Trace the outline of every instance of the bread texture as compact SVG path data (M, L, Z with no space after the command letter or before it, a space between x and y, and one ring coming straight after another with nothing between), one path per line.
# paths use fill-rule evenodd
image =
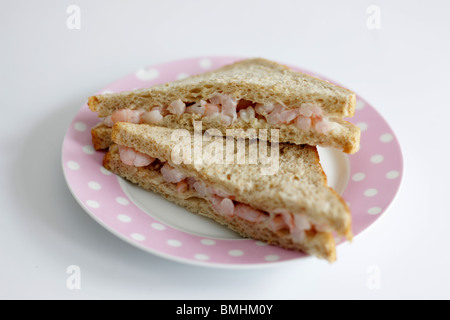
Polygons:
M172 152L181 146L187 147L192 156L198 154L195 149L195 133L184 130L189 137L188 142L175 139L173 133L178 131L163 127L122 123L117 123L114 127L112 133L112 140L117 144L126 146L168 163L186 175L202 181L213 187L217 187L234 196L237 201L248 204L257 209L267 212L275 212L281 208L293 213L303 214L315 225L351 239L351 217L349 209L344 201L327 184L327 180L319 161L319 156L315 147L306 145L301 146L287 143L275 144L271 146L278 149L277 169L270 174L264 174L263 170L269 165L263 163L262 158L258 158L256 163L251 163L247 160L243 162L235 161L239 156L236 143L233 152L233 163L207 163L205 156L205 150L210 150L213 143L223 143L227 139L219 138L211 139L203 135L202 141L203 163L191 157L191 161L177 161ZM246 143L244 159L249 159L250 146Z
M113 143L111 138L112 128L108 127L105 125L101 123L99 123L91 129L92 143L94 147L95 150L101 150L108 149Z
M181 193L176 190L175 184L165 182L157 166L153 165L139 168L123 164L119 157L117 145L112 145L104 157L103 162L104 167L114 173L140 186L142 188L160 194L166 199L194 213L199 214L212 219L219 223L224 225L238 233L243 237L256 239L291 250L303 251L304 252L332 262L336 260L336 252L334 239L331 233L327 232L320 232L313 230L307 231L305 237L301 243L295 243L288 237L275 233L266 227L256 224L250 222L237 216L230 220L216 213L209 202L200 197L194 189L187 192Z
M180 99L185 102L195 102L201 99L207 100L219 93L229 94L236 99L243 99L263 104L276 103L284 104L288 108L298 107L303 103L320 103L325 113L330 117L350 117L354 115L356 102L356 95L352 91L300 72L296 72L283 65L261 58L253 58L240 61L213 71L169 83L157 85L149 88L132 91L91 96L88 102L89 107L92 111L97 112L99 117L105 117L111 115L113 111L125 108L148 110L156 106L164 106L175 100Z
M222 123L217 118L207 117L202 118L201 116L193 114L184 114L180 116L176 115L168 115L164 117L159 126L175 129L186 129L192 131L194 130L194 121L202 121L202 129L214 128L219 130L222 136L232 136L238 138L245 138L252 129L258 130L266 130L267 136L259 135L259 138L268 141L276 141L275 138L280 142L284 142L334 148L343 152L351 154L355 153L359 150L360 140L360 128L342 119L338 118L331 119L331 123L338 124L338 129L322 134L316 132L301 130L294 126L290 125L273 125L264 120L256 119L250 122L246 122L238 118L231 126L227 126ZM107 149L112 143L110 136L113 129L101 124L96 126L92 130L92 141L96 150ZM273 129L279 129L278 134L274 137L271 133ZM230 130L228 129L243 129L241 130Z

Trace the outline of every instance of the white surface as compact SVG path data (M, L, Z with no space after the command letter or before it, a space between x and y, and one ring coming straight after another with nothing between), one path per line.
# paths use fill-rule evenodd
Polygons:
M447 1L366 1L356 0L334 1L132 1L8 1L1 12L0 97L3 119L0 129L2 178L0 184L1 234L0 299L288 299L337 298L342 299L449 298L450 264L447 235L450 218L447 200L449 171L448 124L450 109L448 97L450 5ZM335 79L372 103L393 128L402 146L405 163L405 173L400 193L386 214L350 245L338 246L338 261L332 265L314 258L269 269L236 272L183 265L153 256L122 241L104 229L85 213L73 198L65 184L60 163L61 144L66 128L87 97L111 82L143 66L183 58L209 55L260 56L303 67ZM378 5L381 10L381 30L369 30L366 25L368 5ZM67 6L77 4L81 11L81 30L67 29ZM67 269L73 265L79 266L81 289L69 290L66 285Z

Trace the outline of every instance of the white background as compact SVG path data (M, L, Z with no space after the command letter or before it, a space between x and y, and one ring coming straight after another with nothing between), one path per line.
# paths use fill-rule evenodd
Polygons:
M448 146L450 46L450 6L448 1L380 1L376 0L264 1L229 0L225 1L2 1L0 39L1 170L0 193L0 298L7 299L405 299L450 298L450 259L448 255L450 211L448 206L449 156ZM338 261L332 265L315 259L302 260L273 268L243 271L215 269L186 265L153 256L117 238L87 215L70 194L63 177L60 154L64 134L71 120L88 97L111 82L145 66L177 59L212 55L225 56L260 56L315 71L339 82L370 102L391 125L401 144L405 163L404 177L399 194L386 214L351 244L338 246ZM381 10L381 30L371 30L366 26L368 5L377 5ZM68 290L66 268L77 264L81 270L81 290ZM67 29L67 6L77 4L81 11L81 30ZM369 285L373 265L380 273L380 286L374 289Z

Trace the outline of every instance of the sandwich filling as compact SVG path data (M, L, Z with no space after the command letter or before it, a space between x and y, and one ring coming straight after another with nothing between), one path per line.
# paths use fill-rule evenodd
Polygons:
M329 121L328 117L324 114L319 104L303 103L298 107L288 109L283 104L264 104L256 103L243 99L237 100L229 95L223 94L216 94L210 99L197 102L184 102L180 100L172 101L169 105L162 107L157 106L152 108L148 111L141 109L136 110L126 109L120 109L115 111L109 116L104 118L103 122L106 126L111 127L118 122L122 122L158 124L168 115L198 114L202 117L213 117L226 126L231 126L236 120L240 119L246 123L250 123L255 120L263 120L272 125L292 125L304 131L313 131L323 134L338 127L338 124Z
M299 243L303 241L305 237L305 232L309 230L324 231L329 228L324 225L320 226L312 224L304 214L298 213L294 214L284 209L278 209L273 212L267 212L259 210L247 204L237 201L234 195L228 193L220 188L208 184L193 177L187 176L166 162L164 162L128 147L119 145L119 152L120 160L126 165L138 167L144 167L155 164L155 168L159 168L161 175L166 182L174 184L178 193L182 193L195 191L200 197L209 202L216 213L228 220L237 217L262 226L267 228L276 234L285 236L289 235L294 243Z

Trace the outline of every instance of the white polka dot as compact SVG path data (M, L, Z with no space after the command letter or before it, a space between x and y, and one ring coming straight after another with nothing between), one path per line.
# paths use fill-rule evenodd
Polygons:
M367 189L364 193L365 196L370 197L375 196L378 192L378 190L373 188L369 188L371 189Z
M267 261L276 261L280 259L281 258L277 255L268 255L263 258Z
M76 170L80 169L80 165L76 162L74 161L70 161L68 162L67 163L67 167L72 170Z
M129 205L129 203L128 199L127 199L123 197L117 197L116 200L116 202L122 205Z
M234 257L241 256L245 253L241 250L233 249L235 250L231 250L227 253L231 256L236 256Z
M387 178L390 179L394 179L398 177L399 176L399 172L395 170L391 170L393 171L389 171L386 175Z
M93 181L90 181L88 184L89 188L93 190L99 190L101 189L101 185L97 182Z
M356 108L358 110L360 110L364 108L365 107L365 103L363 101L359 100L357 100L356 105L355 109Z
M148 81L153 80L159 77L159 71L155 69L151 68L149 69L140 68L142 69L137 70L135 74L138 79L144 81Z
M144 235L138 233L134 233L132 235L131 233L131 237L135 240L138 241L144 241L146 239Z
M84 153L89 154L94 154L95 152L95 148L94 150L93 146L89 145L84 145L82 149Z
M165 226L159 223L153 223L151 224L152 228L153 228L157 230L165 230L166 228Z
M99 208L100 206L98 202L93 200L87 200L86 203L89 207L94 208Z
M203 239L202 238L201 243L208 246L214 245L217 243L213 240L209 239Z
M102 166L101 165L100 170L101 172L106 175L110 175L113 173L111 172Z
M357 123L357 126L362 130L360 131L364 131L367 130L368 126L368 124L364 122L359 122L361 123Z
M131 222L132 219L128 215L122 214L121 214L117 216L117 219L122 222L129 223L127 222Z
M381 163L384 159L384 157L383 156L378 154L379 155L375 155L371 157L370 161L373 163Z
M212 61L208 59L203 59L199 61L199 66L204 69L210 69L212 65Z
M255 244L259 246L266 246L269 245L265 242L260 241L256 241Z
M360 181L364 180L365 178L365 174L360 172L359 173L355 173L352 177L352 180L357 182Z
M380 207L370 207L372 208L368 209L368 214L375 215L379 214L382 210Z
M208 260L209 260L209 256L205 254L197 254L193 257L195 257L195 259L203 261Z
M178 80L184 79L188 77L189 77L189 75L185 73L181 73L177 75L176 78Z
M385 143L389 142L393 140L393 135L389 133L386 133L380 136L380 141Z
M175 247L179 247L183 244L180 241L172 239L171 239L167 241L167 244L170 246Z
M100 93L105 94L110 94L115 92L109 89L106 89L104 90Z
M81 132L86 130L87 127L85 123L81 122L76 122L74 125L75 130L80 131L81 131Z

